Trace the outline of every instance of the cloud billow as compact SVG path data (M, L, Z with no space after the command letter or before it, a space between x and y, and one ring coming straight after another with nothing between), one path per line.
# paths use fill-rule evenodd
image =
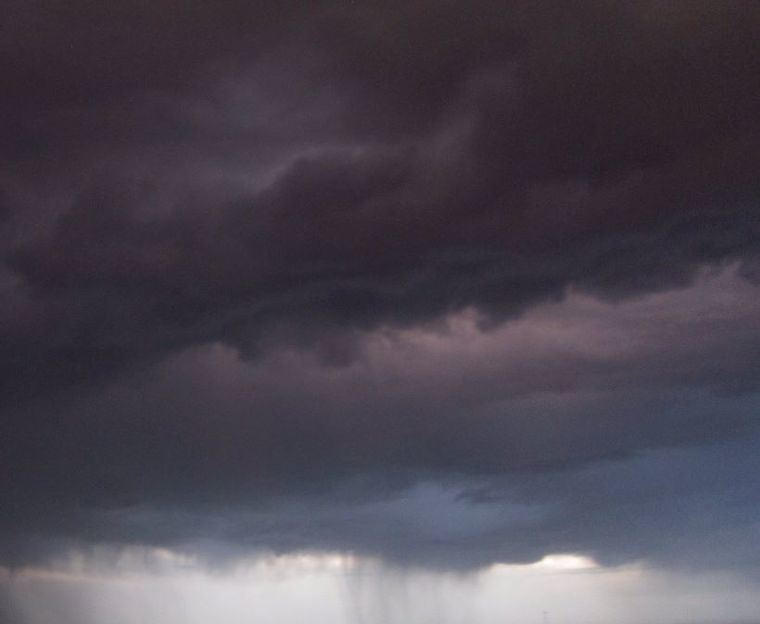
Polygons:
M749 458L756 424L758 348L758 174L754 165L760 142L760 11L753 2L583 3L477 2L466 7L432 2L288 5L242 2L117 4L109 9L47 0L10 3L9 26L0 33L0 71L10 95L1 106L0 245L0 392L2 435L3 556L13 563L48 555L60 541L191 543L220 517L235 518L221 541L274 549L335 548L462 568L499 559L527 560L561 547L586 550L611 561L654 556L658 532L669 534L638 501L590 500L598 516L582 512L584 469L606 489L619 470L634 490L647 469L663 476L687 455L735 444ZM462 517L462 533L420 537L407 522L392 540L367 515L416 513L419 497ZM650 526L630 548L617 544L627 504ZM534 484L541 509L510 524L510 498ZM464 496L449 502L447 490L489 492L489 504ZM315 518L315 523L274 530L296 514ZM135 520L142 512L161 516L152 529ZM560 487L579 488L579 502L562 499ZM746 528L745 508L724 519ZM565 510L566 528L557 528L553 504ZM664 454L650 465L636 458L650 452ZM501 548L510 536L524 547ZM599 526L597 539L579 527ZM675 550L670 560L692 560Z

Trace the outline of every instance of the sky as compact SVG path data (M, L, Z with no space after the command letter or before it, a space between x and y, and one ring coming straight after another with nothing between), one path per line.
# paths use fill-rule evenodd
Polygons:
M760 4L753 0L417 0L284 2L231 0L4 0L0 30L0 540L0 624L321 624L757 624L760 620L760 88Z

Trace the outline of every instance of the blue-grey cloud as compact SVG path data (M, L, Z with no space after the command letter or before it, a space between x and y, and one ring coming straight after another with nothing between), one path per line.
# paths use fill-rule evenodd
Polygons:
M710 556L742 567L741 541L754 536L755 494L740 467L754 468L760 340L757 269L760 180L755 162L760 145L760 9L755 2L471 2L340 3L156 2L150 4L13 0L0 35L0 73L8 95L0 106L0 486L0 557L13 565L44 559L68 545L147 543L188 547L218 536L218 549L350 549L410 563L469 568L497 560L528 560L559 548L580 549L610 563L644 557L672 565L699 565ZM693 479L676 479L673 497L660 501L674 472L693 470ZM725 492L732 481L748 499L743 507ZM433 514L453 518L442 533L432 529ZM713 521L703 508L720 506Z

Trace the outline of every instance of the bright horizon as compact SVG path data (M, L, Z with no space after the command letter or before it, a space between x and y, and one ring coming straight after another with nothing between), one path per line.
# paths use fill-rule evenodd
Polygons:
M335 624L469 623L591 624L651 622L657 624L684 624L698 622L753 622L760 607L757 586L725 571L697 575L659 572L639 563L606 569L584 556L565 554L548 555L533 564L496 564L484 570L457 574L390 567L378 561L336 554L269 556L239 562L231 569L211 571L185 558L161 549L155 552L122 552L104 566L96 558L74 557L52 569L30 570L3 575L2 583L11 588L12 604L19 621L52 624L63 622L136 624L146 622L201 624L213 620L239 624L262 620L299 623L328 622ZM150 569L141 568L140 560L150 559Z

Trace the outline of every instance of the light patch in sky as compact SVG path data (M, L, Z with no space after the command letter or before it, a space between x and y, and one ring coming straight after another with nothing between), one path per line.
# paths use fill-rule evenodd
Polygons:
M561 571L566 570L579 570L590 569L598 567L596 563L590 558L585 556L572 554L552 554L544 557L533 565L533 567L542 568Z

